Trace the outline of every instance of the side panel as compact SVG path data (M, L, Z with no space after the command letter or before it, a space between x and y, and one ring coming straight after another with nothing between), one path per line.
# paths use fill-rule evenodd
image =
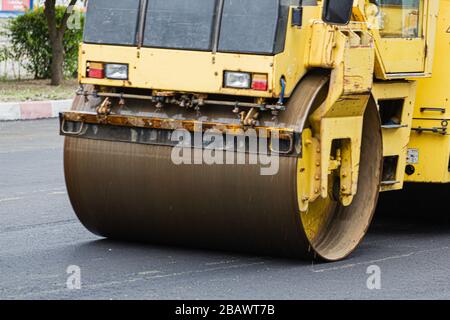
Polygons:
M417 106L413 117L417 119L427 118L425 119L446 118L450 118L450 68L450 0L441 0L437 31L436 48L435 52L432 78L420 80L419 83L417 99ZM428 108L430 107L440 108L444 109L444 115L440 110L435 111L422 108Z
M383 156L385 159L385 166L383 176L382 191L390 191L402 189L405 177L405 170L407 154L407 146L410 138L412 122L412 116L414 107L416 91L416 82L397 81L399 82L378 82L374 83L373 94L379 108L382 119L383 147ZM396 163L389 163L389 159L395 159Z
M450 22L450 0L441 0L438 19L437 38L432 78L418 80L418 88L417 101L414 113L413 130L409 147L410 156L408 160L410 167L410 173L407 177L407 181L416 182L433 182L437 183L450 182L449 162L450 154L450 142L448 124L450 120Z
M389 73L420 73L424 72L425 52L425 39L382 39L379 48L380 57L382 56L385 70ZM393 57L401 57L400 59Z
M449 160L450 152L450 136L447 132L445 135L431 132L413 132L411 136L411 140L408 146L408 151L409 155L407 159L409 171L406 177L406 181L413 182L436 183L450 183L450 164ZM438 128L442 127L442 121L438 120L424 120L415 119L413 125L415 128Z

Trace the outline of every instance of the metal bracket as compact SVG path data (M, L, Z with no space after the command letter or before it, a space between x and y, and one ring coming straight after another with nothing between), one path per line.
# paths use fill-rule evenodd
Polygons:
M65 130L66 120L61 114L60 116L61 120L61 124L60 129L62 134L68 136L80 136L84 130L85 124L84 122L78 122L81 124L79 130L75 132Z
M412 128L412 130L418 132L419 134L424 132L428 132L444 135L448 134L447 133L447 127L438 127L426 128L418 127L416 128Z
M424 113L425 112L439 112L443 114L447 113L445 108L429 107L422 107L420 110L420 112Z
M288 149L284 151L280 150L275 150L275 148L273 146L273 141L271 138L269 144L270 152L274 154L286 155L291 154L294 150L294 135L292 134L288 134L285 136L287 136L289 141L289 145Z

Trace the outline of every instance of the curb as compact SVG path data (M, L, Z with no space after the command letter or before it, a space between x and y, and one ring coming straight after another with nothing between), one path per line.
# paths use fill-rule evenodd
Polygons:
M32 120L40 119L53 118L57 118L60 112L68 111L71 107L73 100L53 100L51 101L23 102L16 102L0 103L0 121Z

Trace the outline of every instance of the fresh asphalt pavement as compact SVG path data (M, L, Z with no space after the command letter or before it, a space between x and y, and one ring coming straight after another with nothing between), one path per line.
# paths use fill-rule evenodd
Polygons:
M115 242L99 238L86 231L76 218L66 193L63 172L63 138L59 137L57 120L0 123L0 299L383 299L450 299L450 223L441 216L450 212L441 209L437 218L430 219L427 211L420 212L414 217L396 215L395 210L379 212L369 234L360 247L350 258L342 262L325 264L220 252ZM81 290L71 290L67 288L68 266L78 266L81 271ZM367 272L370 266L378 266L381 273L381 289L369 290L366 282L370 276Z

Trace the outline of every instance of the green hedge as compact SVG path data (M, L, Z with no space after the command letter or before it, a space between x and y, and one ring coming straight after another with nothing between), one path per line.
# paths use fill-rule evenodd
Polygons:
M37 79L46 79L51 77L51 62L52 56L47 23L43 8L39 8L28 12L10 21L7 26L7 36L9 37L11 44L10 52L14 53L14 58L22 63L25 69L33 75ZM67 77L72 77L76 74L77 68L78 52L79 44L82 40L82 36L84 23L84 17L79 13L77 13L80 20L76 28L68 28L65 34L64 39L65 57L64 72ZM58 23L61 23L62 18L66 9L65 7L56 7Z

